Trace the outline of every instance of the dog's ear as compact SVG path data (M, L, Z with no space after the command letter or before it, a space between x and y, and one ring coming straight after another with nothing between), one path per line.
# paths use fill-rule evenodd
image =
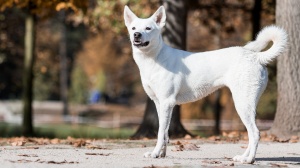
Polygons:
M126 5L124 9L124 18L126 27L127 27L131 24L133 20L137 18L137 16L131 11L127 5Z
M162 6L160 6L158 10L151 16L158 26L161 28L165 25L166 19L166 15L165 8Z

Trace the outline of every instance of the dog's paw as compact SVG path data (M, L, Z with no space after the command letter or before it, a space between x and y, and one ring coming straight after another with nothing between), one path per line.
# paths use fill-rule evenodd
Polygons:
M250 156L246 157L241 155L238 155L234 157L233 160L233 161L240 162L244 164L250 164L254 163L255 159L252 157L248 157Z
M242 156L240 155L235 155L237 156L233 157L233 161L238 162L239 162Z
M144 152L144 157L147 158L158 158L159 155L153 152L146 152L145 154Z
M154 152L152 152L151 155L152 158L158 158L159 156L159 154Z
M150 158L151 156L151 152L147 152L145 153L144 154L145 159L146 158Z
M159 155L159 157L163 158L166 157L166 151L161 151Z

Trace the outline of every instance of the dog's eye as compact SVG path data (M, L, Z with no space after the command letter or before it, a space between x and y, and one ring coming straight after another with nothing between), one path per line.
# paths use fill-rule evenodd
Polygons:
M137 28L133 27L132 26L132 30L135 30Z
M150 27L146 27L146 30L151 30L151 28Z

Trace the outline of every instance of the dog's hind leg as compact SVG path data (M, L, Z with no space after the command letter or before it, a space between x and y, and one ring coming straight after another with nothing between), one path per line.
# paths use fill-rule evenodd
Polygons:
M237 91L231 89L233 98L235 105L237 111L248 132L249 142L248 146L246 150L242 155L238 155L233 158L234 161L238 161L243 163L247 163L252 164L255 160L255 156L258 144L259 138L259 131L256 125L255 120L256 110L255 112L257 102L259 98L261 93L260 94L261 89L260 88L251 90L245 89L240 89Z

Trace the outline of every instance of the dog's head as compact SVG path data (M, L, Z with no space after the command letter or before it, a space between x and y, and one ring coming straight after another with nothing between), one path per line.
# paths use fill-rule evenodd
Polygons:
M152 45L153 47L158 42L160 35L161 30L164 25L165 25L166 17L165 10L163 6L162 6L150 17L146 19L142 19L137 17L128 7L129 6L125 6L124 11L124 16L125 24L127 28L129 33L132 46L141 50L146 49Z

